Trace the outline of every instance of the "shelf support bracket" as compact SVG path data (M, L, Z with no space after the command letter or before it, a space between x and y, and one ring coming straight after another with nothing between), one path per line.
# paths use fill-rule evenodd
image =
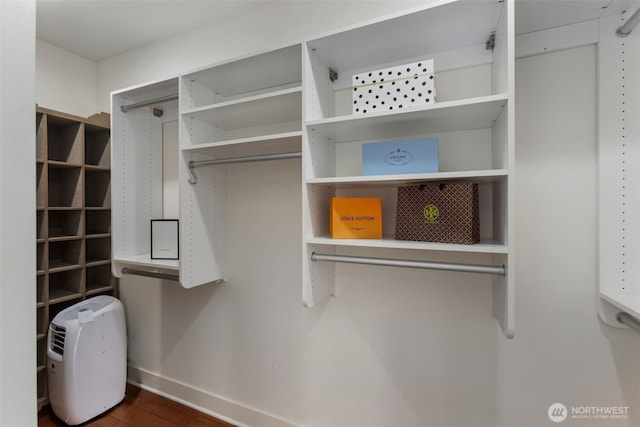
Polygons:
M487 50L493 50L495 46L495 32L492 32L489 37L485 44L486 51Z
M191 177L187 180L191 185L197 184L198 178L195 172L195 168L201 166L226 164L243 163L286 159L299 158L302 156L302 152L292 152L288 153L285 153L242 157L199 161L189 161L188 166Z
M338 78L338 72L332 68L329 68L329 78L331 82L335 82Z
M311 261L315 262L320 261L350 263L398 267L402 267L450 271L476 273L491 274L505 276L505 266L466 264L435 262L418 261L398 259L393 259L361 257L314 253L311 254Z

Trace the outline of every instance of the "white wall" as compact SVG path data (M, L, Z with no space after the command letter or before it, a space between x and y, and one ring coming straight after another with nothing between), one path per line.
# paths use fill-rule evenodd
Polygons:
M640 337L636 332L608 327L598 319L596 306L597 255L596 92L596 45L583 47L519 59L516 65L516 86L517 250L516 337L514 341L498 340L498 425L506 427L524 427L554 425L546 414L551 403L563 403L567 408L587 406L629 406L629 420L599 420L567 419L560 426L636 426L640 423L640 372L637 367L640 360Z
M35 33L35 1L11 2L0 1L0 347L0 426L36 426L36 318L35 314L36 286L35 209L35 109L34 105Z
M100 110L96 110L97 76L97 64L94 62L62 49L41 40L37 40L36 47L36 76L35 80L36 94L36 102L39 106L83 117L88 117L98 112L109 112L109 103Z

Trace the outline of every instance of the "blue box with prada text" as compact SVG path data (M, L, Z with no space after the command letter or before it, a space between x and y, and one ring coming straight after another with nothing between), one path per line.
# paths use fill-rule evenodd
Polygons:
M373 175L406 174L430 173L439 171L439 141L437 137L427 138L369 143L363 144L362 153L362 175L368 176Z

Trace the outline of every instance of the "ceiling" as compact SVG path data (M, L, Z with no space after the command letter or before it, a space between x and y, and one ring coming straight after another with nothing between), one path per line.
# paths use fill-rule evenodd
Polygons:
M221 20L232 19L234 15L243 14L265 2L265 0L36 0L36 37L42 40L91 60L98 61L155 41L190 31L196 28L212 25Z
M305 2L311 7L318 7L321 0L131 0L36 0L37 18L36 24L37 38L96 62L155 41L191 31L200 27L214 25L216 21L227 20L244 13L255 13L268 2L271 7L287 7L287 3L292 1ZM634 0L516 0L516 32L521 34L597 18L604 14L616 13L633 4ZM333 2L342 0L323 0Z

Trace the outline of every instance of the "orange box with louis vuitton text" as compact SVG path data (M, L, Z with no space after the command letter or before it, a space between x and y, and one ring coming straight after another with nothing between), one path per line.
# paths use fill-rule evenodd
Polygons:
M381 198L343 198L335 197L331 199L330 216L330 237L336 239L382 239L382 219Z

